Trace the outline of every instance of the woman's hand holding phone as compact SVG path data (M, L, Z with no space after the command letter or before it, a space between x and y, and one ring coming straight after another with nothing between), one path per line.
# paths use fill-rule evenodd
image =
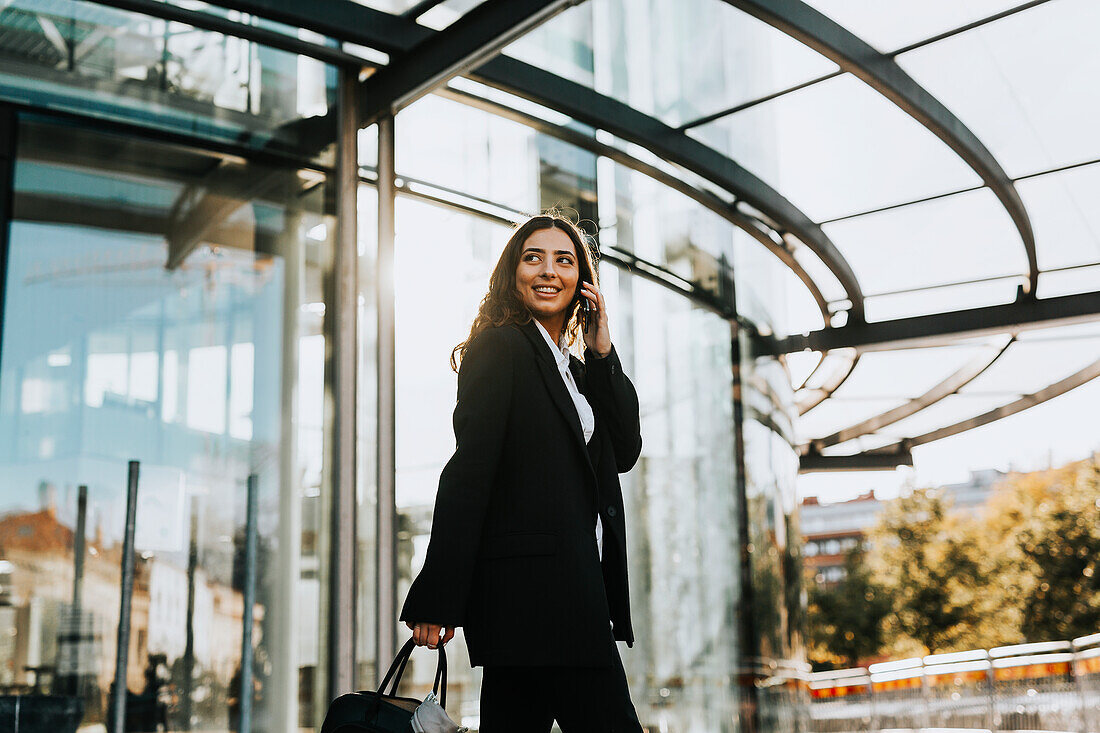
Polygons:
M580 286L581 297L585 299L582 303L582 307L587 303L590 310L587 317L583 334L585 345L602 358L609 354L612 346L603 295L590 283L586 281L581 281Z

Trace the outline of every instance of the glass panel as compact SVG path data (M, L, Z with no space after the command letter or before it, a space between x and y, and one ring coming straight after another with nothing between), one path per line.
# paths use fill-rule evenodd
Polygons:
M1100 195L1100 165L1093 165L1017 182L1016 187L1027 208L1036 235L1038 264L1042 270L1064 267L1100 261L1100 213L1093 204Z
M321 62L193 27L86 2L55 0L36 2L19 0L0 4L0 98L77 111L81 114L131 121L137 116L156 127L250 146L290 148L315 153L317 142L292 123L306 117L324 115L335 105L334 76Z
M1053 272L1041 273L1036 292L1038 298L1045 298L1096 291L1100 290L1100 265L1091 267Z
M851 266L866 291L886 292L1003 275L1024 275L1027 271L1027 259L1020 238L1007 213L989 189L975 191L827 224L823 228Z
M421 24L440 31L485 0L444 0L444 1L420 15L416 20Z
M608 74L598 74L598 87L603 92L676 126L835 71L836 65L790 37L724 3L707 0L681 0L677 2L654 2L650 0L629 0L617 3L596 0L593 11L596 21L627 28L596 49L598 69L608 69Z
M790 374L790 382L793 386L797 387L803 383L821 361L822 357L821 352L804 351L785 354L784 359Z
M522 211L533 211L538 205L538 179L539 159L536 143L537 132L528 127L496 117L477 109L430 94L402 111L395 120L396 142L395 159L399 176L422 180L486 199Z
M1100 143L1092 123L1100 114L1100 96L1080 91L1092 89L1100 72L1100 55L1096 54L1093 30L1100 21L1100 6L1089 0L1066 0L1044 4L1002 20L898 57L903 68L961 119L991 151L1012 178L1100 157Z
M826 436L892 409L920 396L981 354L989 354L993 347L980 341L945 346L863 353L851 374L825 402L809 411L799 419L801 440Z
M1010 401L1002 395L990 395L978 393L959 393L948 397L903 420L881 429L877 434L897 439L916 436L976 416Z
M795 731L800 729L799 720L806 702L804 688L795 681L807 671L802 647L805 624L801 585L803 572L796 492L798 457L782 437L755 420L745 420L744 427L746 501L749 523L750 571L753 585L754 623L760 644L758 665L752 673L757 680L760 730Z
M919 315L933 314L1012 302L1022 278L973 283L959 286L935 288L895 294L865 297L866 318L869 322L883 321Z
M421 0L352 0L357 3L378 10L389 13L396 14L403 13L418 4Z
M1094 380L1054 399L976 429L945 439L914 448L914 461L918 466L927 465L926 476L937 473L947 481L957 481L965 478L960 469L965 466L974 469L991 467L1020 471L1041 470L1091 456L1096 449L1096 432L1081 427L1095 422L1095 405L1100 404L1100 380ZM926 479L921 485L932 483ZM982 411L975 408L974 415ZM945 481L936 479L937 484Z
M741 655L735 624L739 614L749 612L741 603L740 577L729 569L739 567L738 503L735 479L732 400L716 396L732 394L730 328L724 320L691 306L688 301L640 278L620 278L621 301L628 306L630 330L620 329L628 345L624 365L637 387L641 404L643 447L641 460L632 472L623 476L628 528L632 606L637 643L622 654L641 723L651 730L730 730L729 722L737 717L742 695L730 675ZM648 230L634 229L636 237L650 236Z
M380 681L377 677L377 625L378 599L375 554L378 544L377 521L378 370L377 349L377 263L378 205L376 188L361 184L358 193L359 310L358 315L359 343L357 373L357 502L357 571L356 601L357 649L356 653L357 671L356 688L361 689L376 689Z
M1022 342L1036 341L1034 342L1100 338L1100 320L1089 322L1043 329L1031 329L1023 331L1018 335L1018 340Z
M892 397L869 398L859 397L853 397L845 399L837 399L829 398L795 420L798 442L803 443L817 437L822 437L903 404L906 400L902 398Z
M738 232L729 222L681 193L672 190L645 175L617 165L609 166L600 183L600 193L607 200L616 201L616 206L605 205L600 208L601 241L663 267L684 280L713 293L719 293L720 273L729 272L734 259L740 256L734 244ZM758 244L751 242L748 246L759 248Z
M846 74L692 130L688 133L724 152L784 195L812 219L820 221L979 185L979 177L934 135L885 98L854 77Z
M318 548L327 545L319 522L324 342L319 262L330 261L333 221L324 215L324 185L305 190L298 171L234 162L129 136L115 137L37 118L20 123L6 280L0 388L0 557L11 572L11 589L0 615L9 644L0 647L0 691L23 694L27 705L46 706L49 693L81 699L84 725L101 729L108 716L118 615L127 460L141 461L136 527L137 560L128 666L128 724L136 730L237 730L241 713L242 628L248 570L256 572L253 639L254 719L314 728L325 679L316 653L325 635L318 613L324 584L318 575ZM257 475L257 563L245 566L247 477ZM73 551L80 485L87 486L86 553L79 563Z
M593 59L593 25L594 3L582 3L567 10L529 32L503 49L504 54L588 87L593 87L595 82Z
M807 3L885 53L996 14L1013 7L1024 4L1019 0L971 0L962 4L951 0L905 0L883 3L876 0L807 0Z
M1035 392L1100 359L1097 341L1080 339L1055 342L1045 341L1018 342L1013 344L992 366L961 390L961 394L996 394L1008 402L1021 395Z
M432 515L440 472L455 449L451 418L456 396L456 376L449 364L452 348L467 337L492 270L511 230L440 207L402 197L397 200L397 232L395 268L397 353L396 432L398 536L398 604L402 604L411 582L422 567L432 525ZM462 629L449 644L448 709L456 723L476 727L478 718L481 668L471 669ZM402 694L423 697L431 688L435 669L434 658L413 655ZM406 639L410 631L400 622L397 638ZM447 307L440 307L441 298L446 298Z
M864 398L874 396L887 397L914 398L923 394L963 366L971 359L980 354L988 354L991 347L973 344L873 352L862 354L853 372L834 393L834 398L847 399L857 397Z

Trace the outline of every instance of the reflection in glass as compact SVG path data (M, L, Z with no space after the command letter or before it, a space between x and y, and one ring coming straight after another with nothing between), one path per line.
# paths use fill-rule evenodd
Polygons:
M131 121L136 114L164 129L260 147L308 148L312 141L295 122L303 118L326 115L334 105L333 76L320 61L260 46L249 41L81 0L45 3L28 0L0 3L0 97L71 109L78 113Z
M0 647L0 690L39 698L46 693L81 699L84 724L104 723L114 669L127 460L141 461L136 530L137 552L129 653L127 718L146 729L229 731L239 721L245 546L246 480L254 473L258 480L257 594L253 614L253 719L259 728L294 718L300 693L306 726L316 722L309 704L317 678L317 545L311 507L320 493L320 399L312 399L323 357L319 263L327 259L332 221L323 215L322 185L304 191L297 170L229 163L194 152L37 119L20 124L5 292L0 398L0 565L5 574L0 623L7 644ZM87 486L85 554L74 557L80 486ZM74 606L74 574L81 567L80 602ZM242 189L239 181L259 179L267 185Z
M509 229L437 206L402 197L397 200L395 257L396 309L396 342L397 578L397 604L403 603L410 584L422 566L430 534L435 497L440 472L455 449L451 417L455 405L457 382L449 362L452 348L466 337L487 288L490 273L510 233ZM448 646L448 710L456 722L475 727L479 718L480 669L471 669L461 628ZM435 655L422 651L414 654L402 683L403 694L423 697L431 689L435 670ZM401 621L396 634L399 645L411 636L409 629Z

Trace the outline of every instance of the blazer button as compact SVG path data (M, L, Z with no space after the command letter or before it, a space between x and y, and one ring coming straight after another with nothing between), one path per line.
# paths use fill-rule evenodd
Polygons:
M614 506L609 506L607 509L607 516L612 517L616 516L616 510Z

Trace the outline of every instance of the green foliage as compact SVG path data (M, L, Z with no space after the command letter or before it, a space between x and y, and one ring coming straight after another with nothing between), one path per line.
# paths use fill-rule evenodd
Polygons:
M935 489L921 489L891 502L870 536L866 557L849 556L848 579L834 588L813 590L810 608L811 657L817 662L843 658L846 664L878 654L900 656L981 648L1031 641L1067 639L1100 631L1100 463L1095 458L1056 469L1012 476L996 487L982 514L968 517L955 512ZM863 602L861 589L874 589L874 602Z
M949 513L949 505L936 490L921 489L890 503L871 537L874 553L871 563L872 575L890 594L894 601L893 613L887 620L888 641L908 652L906 641L915 641L923 649L936 650L955 647L979 621L979 612L971 602L975 590L982 581L978 545L962 534L958 523Z
M1096 632L1100 627L1100 464L1093 461L1050 472L1042 482L1020 481L1010 485L1001 503L1017 521L1010 528L1018 548L1020 569L1028 581L1026 591L1020 599L1020 629L1024 638L1035 641L1064 639Z
M845 559L845 577L834 586L812 586L809 595L808 618L810 657L820 665L855 667L860 660L877 654L884 644L884 622L893 607L892 601L885 589L873 580L864 560L863 550L858 547L849 551Z

